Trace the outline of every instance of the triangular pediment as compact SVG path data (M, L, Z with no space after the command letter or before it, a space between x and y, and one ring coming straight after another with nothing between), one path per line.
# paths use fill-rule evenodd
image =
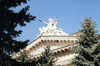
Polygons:
M70 64L72 58L73 58L78 54L72 54L74 55L71 54L67 55L69 49L73 47L74 46L78 46L76 44L78 41L78 37L77 39L76 34L70 35L66 33L61 29L57 28L56 26L58 22L57 19L53 20L54 19L49 18L49 22L48 23L41 20L39 20L48 26L40 28L39 27L40 33L36 38L35 40L31 42L27 47L20 51L23 52L24 50L24 49L28 52L30 59L34 60L39 58L40 56L41 58L41 53L46 49L44 49L46 46L46 44L50 45L51 48L50 48L52 52L54 52L56 58L58 58L57 62L54 63L59 64L58 62L60 62L60 64L64 64L61 62L63 61L62 58L65 58L64 60L69 61ZM20 57L20 52L16 54L12 57L14 58L18 57L19 55ZM70 61L66 59L68 57L70 57ZM64 56L62 55L65 54Z

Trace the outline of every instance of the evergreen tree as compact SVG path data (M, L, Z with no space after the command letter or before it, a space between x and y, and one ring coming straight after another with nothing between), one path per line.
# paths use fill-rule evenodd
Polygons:
M28 54L26 50L24 49L21 53L20 51L20 55L17 59L16 57L16 60L22 62L20 63L25 63L29 62Z
M50 47L51 46L47 45L44 52L43 51L42 56L38 61L38 65L41 66L53 66L53 63L55 60L54 56L50 49Z
M98 37L97 31L95 30L96 24L97 23L92 20L90 19L92 18L85 18L83 24L82 22L82 26L83 30L82 28L82 33L79 40L79 47L75 48L76 49L75 52L76 52L80 55L76 56L77 57L73 60L72 64L76 66L100 66L100 45L98 41L99 40Z
M100 66L100 42L95 46L93 47L94 49L92 53L94 56L94 65L96 66Z
M18 12L16 12L10 9L10 8L19 6L23 3L25 3L26 5L27 1L28 0L0 0L0 66L4 65L4 64L8 66L9 63L7 62L10 62L10 56L8 56L14 52L17 52L18 51L26 46L28 41L27 40L25 41L20 41L13 39L19 36L21 34L22 30L15 30L15 29L18 25L21 26L25 26L26 24L25 22L29 23L30 21L35 19L36 18L28 13L27 12L29 8L29 6L27 6L24 8L23 8Z

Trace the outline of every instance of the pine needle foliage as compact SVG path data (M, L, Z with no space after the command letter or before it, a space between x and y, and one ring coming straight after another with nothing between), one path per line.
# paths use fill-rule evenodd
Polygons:
M22 63L26 63L29 62L28 52L24 49L23 52L20 52L20 55L16 60Z
M28 40L24 41L19 41L14 39L17 37L19 37L22 32L22 30L17 30L15 29L18 25L21 26L21 27L27 25L25 24L30 22L30 21L35 19L35 17L31 15L29 15L31 14L26 12L29 10L29 6L27 6L23 8L17 12L16 12L12 9L10 8L14 8L21 5L23 3L25 4L29 1L27 0L0 0L0 66L4 65L9 66L10 63L8 63L10 61L10 57L9 55L13 53L17 52L23 48L27 45ZM7 60L7 63L4 63L6 62ZM9 60L8 58L9 56Z
M44 52L42 53L42 57L40 58L38 62L39 62L38 65L41 66L53 66L53 62L55 61L54 54L51 52L50 47L51 46L47 45Z
M78 57L77 55L75 59L73 59L72 64L75 66L100 66L100 50L99 35L97 34L97 30L95 30L96 24L97 23L90 18L85 18L83 23L81 23L82 25L82 33L79 38L79 47L74 48L75 50L73 51L79 54Z

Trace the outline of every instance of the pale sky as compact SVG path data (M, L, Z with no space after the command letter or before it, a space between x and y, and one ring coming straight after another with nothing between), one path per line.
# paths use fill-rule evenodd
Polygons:
M96 29L97 27L97 31L98 29L100 32L100 0L31 0L25 5L24 4L16 8L15 11L17 11L23 7L27 6L26 5L30 5L30 8L28 12L32 15L37 17L36 18L35 20L30 22L31 23L26 23L28 24L24 27L19 27L19 26L15 29L22 29L23 31L21 35L19 35L21 36L16 39L21 40L22 40L22 41L27 39L31 41L30 42L34 40L36 36L40 33L38 29L41 27L45 26L46 25L42 23L37 20L42 19L44 21L48 22L49 17L50 18L54 18L53 19L57 17L58 17L58 23L57 27L62 29L65 33L72 34L76 32L78 32L79 29L81 29L81 25L80 22L83 22L84 17L92 17L92 20L96 21L97 25Z

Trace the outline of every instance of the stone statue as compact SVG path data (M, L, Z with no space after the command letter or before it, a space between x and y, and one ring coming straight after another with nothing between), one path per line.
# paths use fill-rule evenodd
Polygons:
M50 18L49 17L49 22L48 23L44 21L40 20L39 21L47 25L47 27L51 27L56 26L58 22L56 21L58 21L56 17L55 20L54 20Z
M48 23L44 21L40 20L39 21L47 25L46 27L39 28L40 34L41 35L69 35L65 33L64 34L63 30L59 29L56 27L58 23L58 19L56 17L54 20L50 18L49 19Z
M49 17L49 22L48 23L44 21L40 20L39 21L47 25L47 27L39 28L40 32L42 33L48 31L46 32L51 32L49 31L53 30L57 28L56 26L58 22L56 21L58 21L56 17L55 20L54 20L50 18Z

